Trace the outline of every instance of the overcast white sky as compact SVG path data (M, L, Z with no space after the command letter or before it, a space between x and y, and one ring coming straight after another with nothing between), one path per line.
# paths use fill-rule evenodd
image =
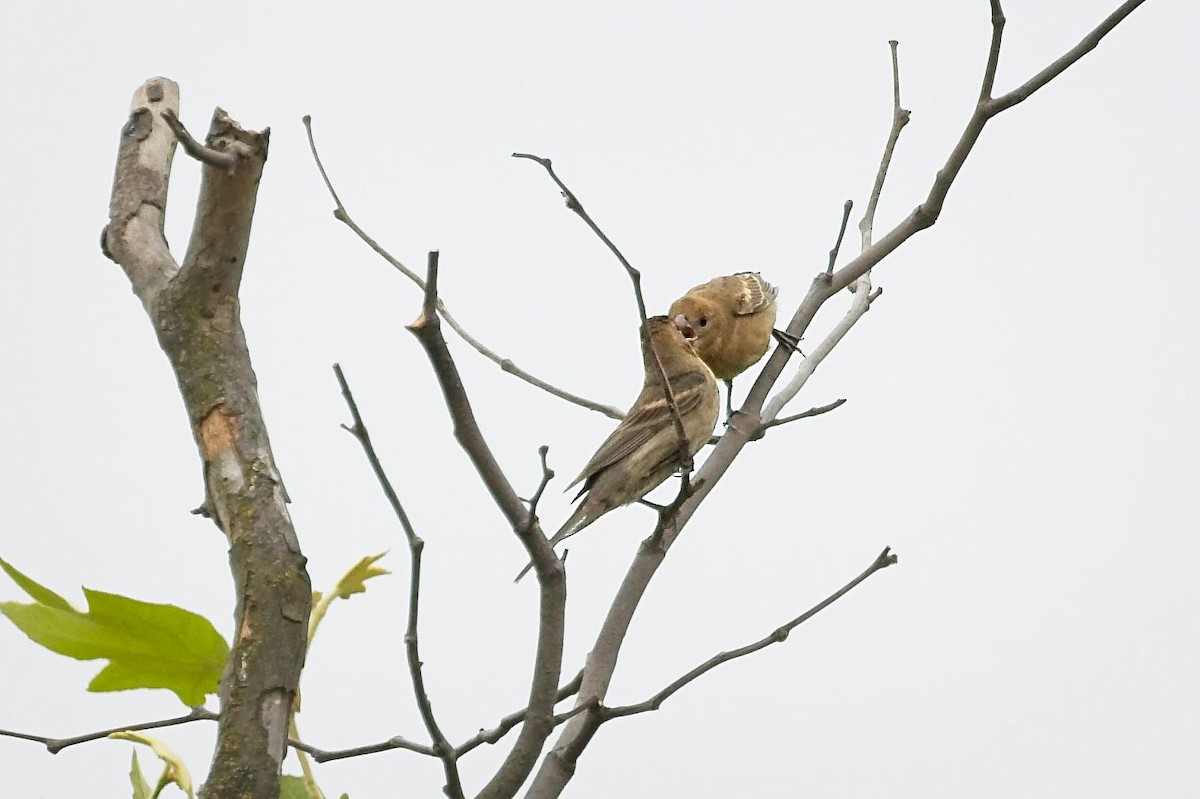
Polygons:
M403 540L353 438L329 365L342 362L386 464L426 545L422 646L430 692L446 733L457 742L523 704L535 631L536 586L509 582L525 557L458 449L424 354L402 326L416 316L420 294L337 223L307 151L300 116L311 113L326 163L351 214L399 258L420 269L427 249L441 248L443 296L464 325L517 363L576 392L624 407L640 386L634 307L625 275L518 149L546 155L639 269L652 313L709 276L753 268L778 285L788 315L825 261L845 198L864 204L890 119L889 38L900 40L903 103L912 110L878 215L882 233L919 203L971 111L990 33L986 0L837 3L607 3L586 9L554 3L450 4L22 4L7 11L0 42L4 107L0 319L6 389L0 556L77 601L80 585L193 608L230 635L233 602L223 537L188 511L203 499L199 463L168 365L122 272L98 252L118 138L133 90L154 74L181 84L184 123L203 134L214 105L273 134L241 297L267 421L315 588L327 587L360 556L392 549L385 563L405 574ZM672 551L636 617L609 701L638 702L715 652L759 638L845 582L889 544L901 559L776 647L713 672L654 713L605 726L582 761L568 796L1101 797L1193 795L1200 730L1197 561L1198 394L1196 93L1198 13L1192 4L1151 0L1057 82L991 124L953 189L941 221L886 260L874 275L886 292L797 398L793 411L847 397L839 411L774 431L746 451ZM404 580L394 576L330 612L305 672L302 734L328 749L423 734L402 663ZM540 393L451 342L485 432L516 485L533 490L541 443L559 474L542 509L551 530L570 510L562 489L613 423ZM101 665L48 654L0 621L0 727L61 736L180 712L170 693L87 694L83 688ZM32 743L0 738L0 794L13 797L126 796L130 744L102 741L51 756ZM573 541L565 673L577 669L651 514L633 507L610 515ZM1009 90L1062 53L1117 5L1117 0L1012 1L997 90ZM330 796L441 795L437 762L396 751L318 768ZM167 232L180 257L187 240L199 168L180 154L173 177ZM203 778L215 727L206 724L160 732ZM467 787L479 788L509 741L464 761ZM848 297L833 299L808 333L812 343L842 314ZM0 599L24 598L14 585L0 583Z

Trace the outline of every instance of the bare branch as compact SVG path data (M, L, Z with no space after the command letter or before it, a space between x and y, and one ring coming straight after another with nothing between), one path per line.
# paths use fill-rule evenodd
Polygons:
M783 371L791 354L781 346L769 358L729 429L695 475L695 490L663 526L661 542L651 548L644 541L622 584L590 652L577 703L603 701L617 661L617 655L633 615L668 548L741 451L758 432L759 424L738 425L739 417L759 418L767 396ZM978 107L932 186L924 203L865 251L829 276L823 271L816 276L785 332L799 339L825 301L855 281L914 234L935 224L952 182L977 140L987 118ZM583 712L568 722L550 752L546 755L527 795L527 799L548 799L559 796L574 772L576 761L599 726L598 712ZM1101 38L1139 1L1126 3L1118 14L1108 18L1084 43ZM1071 52L1070 64L1087 51ZM878 294L872 291L863 298L868 302Z
M455 437L468 455L496 504L514 529L524 528L528 523L529 513L513 489L491 452L473 415L473 411L455 364L442 335L438 316L435 312L437 295L438 254L432 251L429 256L428 269L421 315L407 327L418 339L426 351L442 389L445 401L453 422Z
M892 40L888 42L891 52L893 83L893 113L892 124L868 202L868 207L859 225L863 251L870 246L873 233L874 220L882 190L901 131L910 120L911 112L902 107L900 99L900 77L898 59L898 41Z
M295 739L288 739L288 745L295 749L308 754L319 763L335 760L350 758L397 749L401 749L432 757L439 757L438 753L428 746L410 741L402 737L398 736L379 743L338 750L323 750Z
M437 723L423 678L423 665L420 658L418 642L418 626L421 562L424 541L417 536L410 539L411 563L409 614L408 624L404 640L413 689L420 714L433 743L433 748L442 762L446 780L445 793L452 799L463 799L464 795L454 750Z
M824 414L836 409L840 407L848 401L844 398L840 398L826 405L813 407L806 411L782 418L775 418L763 425L763 430L786 424L794 421Z
M63 749L79 744L105 738L115 733L156 729L186 724L195 721L217 721L219 715L201 706L192 709L188 714L171 718L146 722L141 722L63 738L54 738L0 729L0 737L8 737L31 741L44 745L51 754L56 754Z
M456 756L460 758L468 752L484 743L495 744L514 727L525 719L528 711L524 708L502 718L495 728L488 730L480 729L477 734L455 748ZM582 678L582 669L572 680L557 691L555 704L574 695L578 691Z
M416 533L379 459L340 365L335 364L333 368L344 398L352 415L353 427L345 428L359 441L374 472L403 528L410 549L410 582L408 620L404 641L414 696L423 722L430 736L433 750L442 762L446 780L445 792L452 799L460 799L464 795L455 752L437 723L423 678L423 664L420 657L418 631L421 566L424 541Z
M848 223L849 216L853 208L853 200L847 199L844 204L842 218L838 234L834 245L829 252L829 257L826 275L832 275Z
M553 712L561 668L566 598L565 576L535 516L527 510L501 469L480 431L460 376L441 331L439 316L435 313L437 298L438 256L430 253L422 313L408 328L421 343L432 365L454 425L454 436L473 464L496 504L536 564L540 591L539 628L527 716L513 748L493 777L478 796L482 799L495 799L512 796L529 775L553 726Z
M163 120L172 131L187 154L201 163L215 167L231 174L243 158L251 155L249 149L237 142L231 142L231 150L221 151L205 146L194 139L172 109L167 108L161 114Z
M776 416L796 396L819 366L856 323L869 309L875 295L861 289L853 295L848 309L842 318L800 364L796 372L786 385L766 404L761 413L762 425L764 429L785 422L777 422ZM869 280L864 275L863 280Z
M558 176L554 170L550 159L531 154L514 152L511 157L533 161L542 166L559 189L566 202L567 207L578 215L615 256L622 265L631 281L639 315L642 347L651 354L668 405L678 441L678 459L681 475L681 484L678 496L679 502L691 492L690 482L693 462L689 449L686 434L673 392L658 354L652 347L648 333L646 308L641 286L641 272L633 267L611 240L588 214L574 193Z
M123 267L142 303L175 374L201 458L206 491L205 507L229 540L231 570L237 595L235 635L221 686L221 708L213 763L203 793L215 796L278 796L280 765L286 752L288 721L304 660L311 587L259 405L256 381L240 319L239 289L247 254L255 204L268 149L269 133L245 130L219 108L214 114L205 146L215 151L240 153L233 170L204 165L190 242L181 267L172 260L161 230L174 137L162 112L178 113L178 89L172 82L156 77L139 88L121 138L108 224L103 237L104 252Z
M839 407L847 401L846 399L840 399L823 406L816 406L804 412L780 419L775 419L768 423L760 425L756 434L752 436L750 440L758 440L764 436L767 429L785 424L794 421L824 414ZM721 436L712 436L706 444L713 446L719 443ZM648 503L642 499L643 504L650 504L653 508L653 503ZM659 507L660 512L666 509Z
M386 473L374 448L368 431L362 419L356 402L340 364L334 364L333 369L343 397L352 415L353 426L341 426L354 437L362 447L374 474L400 523L410 546L418 538L392 484Z
M289 746L310 755L318 762L351 758L398 749L402 749L434 758L440 757L433 747L407 740L400 735L382 742L337 750L324 750L299 740L289 739ZM495 744L527 717L527 708L505 716L492 730L482 730L454 749L454 756L456 760L483 744ZM557 690L556 703L573 696L578 690L582 675L582 671L571 681ZM564 722L573 714L569 712L553 716L555 726ZM17 733L6 733L0 730L0 733L44 742L44 739ZM120 729L145 729L149 726L135 727ZM102 737L110 731L93 736ZM157 726L169 726L160 722Z
M555 476L555 472L548 466L547 458L549 446L545 445L541 445L538 449L539 459L540 457L542 475L538 486L533 495L529 501L529 510L530 518L536 518L538 505L543 494L550 480Z
M991 12L992 35L978 101L981 105L991 99L1002 45L1003 30L1006 23L1006 18L1001 7L1000 0L989 0Z
M570 710L555 715L554 718L555 725L557 726L584 712L601 710L602 706L598 699L590 702L582 704L578 704Z
M502 357L473 336L450 314L440 297L437 306L438 312L455 333L477 352L495 364L503 371L539 389L568 402L617 420L622 419L624 415L618 408L593 401L555 386L533 375L519 367L510 359ZM424 291L425 281L382 247L351 218L333 186L317 150L312 130L311 117L306 115L302 120L306 130L311 153L324 183L335 204L334 217L345 225L362 241L394 268Z
M883 290L872 290L871 273L867 269L848 287L855 295L845 315L805 360L790 381L766 404L761 417L764 430L775 422L777 414L793 399L832 350L867 311ZM889 133L870 195L867 209L859 225L862 251L867 250L871 245L875 215L892 158L901 132L910 119L910 112L902 107L900 100L900 77L898 59L898 42L892 39L889 43L892 59L893 91L893 115ZM837 247L834 247L824 279L831 280ZM843 232L851 205L847 202L843 219ZM843 234L839 231L838 245Z
M1051 81L1095 48L1104 37L1145 1L1143 0L1128 0L1123 3L1098 26L1084 37L1077 45L1017 88L988 103L989 111L992 116L1022 102Z
M647 314L640 284L641 272L633 267L612 241L594 221L583 207L576 196L555 173L550 159L531 154L514 152L511 157L530 160L541 165L560 190L568 208L579 216L614 255L625 269L633 285L640 319L644 327Z
M785 641L793 629L813 617L860 584L876 572L896 563L899 558L890 552L890 548L885 548L868 568L841 588L804 613L779 627L760 640L736 649L719 653L682 676L648 699L636 704L608 708L601 711L601 715L604 720L658 710L665 701L685 686L719 665L756 652L773 644Z
M104 254L123 268L137 296L147 310L179 268L167 247L163 228L171 168L177 140L166 123L156 125L164 110L175 112L179 106L179 89L175 83L165 78L152 78L140 87L132 102L129 118L122 130L109 213L109 221L101 236L101 246Z

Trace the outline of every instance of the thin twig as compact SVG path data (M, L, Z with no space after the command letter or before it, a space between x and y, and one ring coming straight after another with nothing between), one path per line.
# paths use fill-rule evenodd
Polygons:
M189 714L155 721L141 722L63 738L55 738L8 730L0 729L0 737L7 737L30 741L44 745L51 754L56 754L66 748L79 744L106 738L114 733L155 729L181 725L197 721L217 721L220 715L201 706L191 708Z
M991 41L989 46L988 59L985 69L978 100L981 105L992 99L992 95L1002 43L1003 31L1006 23L1006 19L999 0L990 0L992 31Z
M456 755L460 758L468 752L484 743L494 744L502 738L514 727L525 719L527 714L527 707L502 718L495 727L489 730L480 729L477 734L455 748ZM557 693L555 703L561 702L577 693L582 680L582 669L570 682L560 688Z
M405 646L413 688L420 714L432 741L433 748L442 762L446 780L445 793L452 799L465 799L454 750L437 723L423 678L423 665L420 657L418 643L418 625L420 586L421 558L424 542L420 537L410 538L411 571L408 626L404 638Z
M171 109L166 109L160 113L164 121L175 135L179 143L188 155L200 162L223 170L232 173L242 159L242 153L233 142L230 151L219 151L206 146L195 139Z
M893 83L893 114L892 123L869 199L867 209L859 225L863 251L869 247L872 240L874 220L881 194L900 133L910 120L912 112L902 107L900 97L900 76L898 60L898 43L895 39L888 42L891 52Z
M762 425L764 430L782 425L798 420L824 414L836 409L846 403L848 399L840 398L826 405L813 407L806 411L782 418L776 418Z
M624 414L615 407L599 403L557 387L535 376L516 365L512 360L499 355L469 333L450 313L440 297L437 304L438 312L459 337L481 355L494 363L503 371L539 389L568 402L617 420L623 419ZM334 217L345 225L363 242L395 269L424 291L425 281L381 246L352 219L334 188L318 153L313 135L310 116L306 115L302 120L306 130L311 153L324 183L335 204Z
M346 428L360 443L375 474L403 528L410 549L410 582L408 620L404 641L413 691L422 720L431 738L433 750L442 761L446 780L445 792L452 799L462 799L464 795L454 747L448 741L437 722L423 677L423 664L419 654L418 630L421 566L424 541L416 533L379 459L340 365L334 364L334 371L353 420L353 427ZM436 253L431 253L432 263L436 264Z
M686 434L674 395L660 358L651 343L648 332L646 307L641 287L641 274L627 259L584 209L576 194L560 179L553 168L551 159L531 154L514 152L511 157L533 161L541 165L559 189L569 209L578 215L615 256L624 268L632 284L640 320L642 345L651 355L668 405L678 441L678 459L681 475L681 485L677 498L681 503L691 492L690 480L693 463Z
M838 234L834 245L829 252L829 257L826 275L832 275L848 223L849 216L853 208L853 200L847 199L844 204L842 218Z
M345 749L337 750L323 750L295 739L289 739L288 744L293 748L310 755L319 763L335 760L362 756L397 749L401 749L432 757L439 757L432 747L410 741L402 737L398 736L383 742Z
M351 413L353 422L352 426L341 425L343 429L350 433L361 445L374 474L402 527L410 546L418 538L392 484L385 471L374 447L368 430L363 422L356 402L340 364L334 364L333 369L343 397Z
M530 518L536 518L538 505L543 494L548 484L556 474L548 465L547 458L549 447L546 445L541 445L538 449L542 472L538 487L529 502L529 506Z
M845 315L805 360L790 381L766 405L762 413L763 430L773 425L776 415L795 397L824 359L868 310L873 302L882 293L882 289L872 289L870 270L865 270L849 287L854 296ZM875 214L891 161L901 132L910 119L911 113L902 107L900 100L900 77L898 59L898 41L892 40L888 42L891 51L893 86L893 113L891 126L869 198L867 209L859 225L862 252L871 247ZM824 278L827 283L832 280L837 247L834 248ZM838 241L839 246L852 205L847 200Z
M511 157L534 161L543 167L560 190L568 208L580 217L621 263L632 281L640 318L644 324L647 314L640 283L641 275L640 271L633 267L612 241L594 221L583 207L578 198L555 173L550 159L531 154L514 152Z
M555 715L554 719L555 727L586 711L593 711L601 709L601 703L597 698L589 702L579 704L567 711Z
M553 712L561 669L566 599L565 575L538 523L515 492L487 443L478 425L459 373L442 334L437 308L438 257L430 253L421 315L408 327L424 348L440 385L454 428L454 436L470 460L500 510L534 562L540 589L538 635L526 720L511 751L476 799L497 799L511 796L528 777L550 732L554 729Z
M719 665L754 653L771 645L786 640L791 631L823 610L867 579L876 572L896 563L899 558L890 552L890 548L885 548L867 569L841 588L804 613L779 627L763 638L751 644L732 650L719 653L682 676L648 699L636 704L603 709L600 714L604 720L658 710L665 701L685 686Z

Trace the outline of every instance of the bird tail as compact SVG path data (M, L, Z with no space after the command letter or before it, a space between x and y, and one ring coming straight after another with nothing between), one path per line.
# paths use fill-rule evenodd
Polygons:
M579 505L571 516L562 526L549 541L551 547L582 530L590 522L586 520L586 501ZM514 583L519 582L534 565L532 559L514 579Z

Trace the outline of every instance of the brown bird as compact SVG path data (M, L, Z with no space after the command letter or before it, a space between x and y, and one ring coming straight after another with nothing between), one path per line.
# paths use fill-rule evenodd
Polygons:
M760 360L769 348L772 334L784 345L794 350L799 342L787 333L775 330L777 288L766 282L759 273L744 272L716 278L693 288L671 305L668 315L679 325L689 325L695 332L693 343L697 354L727 386L727 412L732 415L732 379Z
M550 540L552 546L580 531L611 510L638 500L667 479L679 467L679 439L654 357L649 348L643 347L644 381L642 390L622 421L598 449L568 488L584 483L575 500L586 494L584 500ZM682 329L666 315L647 319L648 339L664 369L682 424L689 454L693 455L703 447L713 432L719 415L719 393L713 372L698 355ZM518 581L532 566L531 562L516 576Z

